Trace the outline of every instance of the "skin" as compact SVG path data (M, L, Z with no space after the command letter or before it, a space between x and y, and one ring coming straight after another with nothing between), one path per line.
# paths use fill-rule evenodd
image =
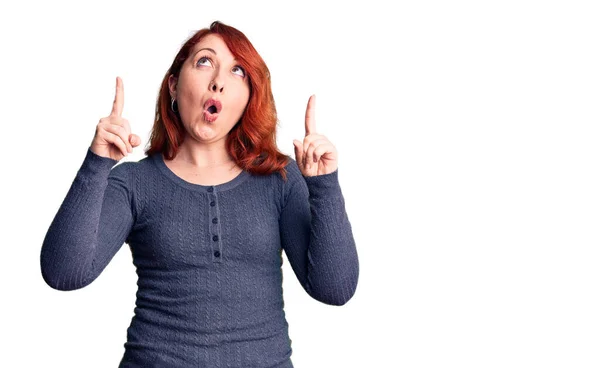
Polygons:
M316 96L312 95L309 99L305 115L305 136L302 142L298 140L293 141L295 151L296 161L303 176L315 176L329 174L335 171L338 166L338 151L326 136L317 133L315 113Z
M124 91L122 79L117 76L116 81L116 87L112 110L109 116L101 118L96 128L96 132L90 147L91 151L98 155L116 160L120 160L133 151L133 148L141 144L141 140L139 136L132 133L130 125L128 120L122 117L122 113L124 102Z
M174 168L179 165L188 169L192 168L196 173L201 172L220 176L218 181L229 180L224 168L231 165L232 161L225 148L226 136L241 117L249 100L249 83L244 70L236 66L233 56L219 35L209 35L197 44L182 68L179 77L169 76L169 89L172 97L177 99L179 112L188 135L181 146L176 158L167 164ZM312 95L308 102L305 117L305 135L302 141L293 140L296 161L301 172L305 177L329 174L335 171L338 165L338 151L326 136L317 133L316 128L315 110L316 96ZM128 121L121 117L124 95L122 82L118 76L115 99L110 117L100 121L103 129L99 129L92 146L94 152L109 156L109 148L118 147L124 157L142 142L138 135L132 134ZM218 119L211 123L203 119L204 102L211 97L220 100L223 106ZM207 50L197 51L208 46L216 51L216 55ZM234 165L235 175L242 169ZM208 55L211 60L201 58ZM113 129L113 125L124 129ZM120 153L116 159L121 159ZM118 155L113 153L110 157Z
M172 97L176 99L181 118L188 135L182 144L176 158L172 161L182 161L193 166L192 169L211 168L218 170L219 166L230 164L232 160L226 151L225 144L227 135L233 127L241 118L249 100L250 86L244 70L235 65L234 57L220 36L212 34L207 36L196 45L182 68L178 79L173 76L169 76L169 88ZM334 145L323 135L316 133L315 108L315 94L309 98L305 118L305 136L302 143L294 139L294 146L297 163L304 176L311 176L327 174L337 170L338 153ZM203 119L204 102L212 97L222 102L223 107L216 121L209 123ZM207 47L215 50L216 55L207 50L200 50ZM207 55L211 60L201 58Z
M171 75L168 80L171 97L175 98L181 119L186 131L186 137L173 161L182 161L198 169L230 164L233 162L225 147L226 138L230 131L241 118L249 100L250 92L249 81L243 69L237 65L232 54L220 36L211 34L202 39L193 49L183 66L178 77ZM204 103L210 98L214 98L222 102L222 108L217 119L213 122L207 122L204 118ZM200 50L208 47L215 51L216 55L208 50Z

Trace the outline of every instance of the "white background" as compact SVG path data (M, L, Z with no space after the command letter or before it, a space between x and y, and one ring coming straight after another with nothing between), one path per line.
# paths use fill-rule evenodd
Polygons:
M133 315L137 279L128 246L123 246L98 279L83 289L67 292L53 290L42 280L39 259L42 241L85 156L100 118L111 112L117 74L124 80L125 102L123 113L146 146L152 125L159 84L184 40L216 19L239 29L249 38L269 67L280 123L277 141L282 152L293 155L292 139L303 139L305 106L310 94L317 94L316 128L337 146L339 154L339 176L359 254L360 280L354 299L342 307L325 305L307 296L284 258L284 294L295 367L598 367L600 363L600 177L599 173L600 13L592 1L519 1L420 1L396 3L380 1L328 5L324 0L283 6L274 3L211 1L143 3L22 2L0 8L2 92L2 243L0 259L2 367L116 367L123 354L127 328ZM124 161L143 159L141 146Z

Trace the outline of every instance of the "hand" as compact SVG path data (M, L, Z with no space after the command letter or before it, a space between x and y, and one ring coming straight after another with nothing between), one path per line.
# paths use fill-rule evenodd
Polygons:
M315 176L327 174L334 172L337 168L338 155L337 150L333 144L324 136L316 133L315 108L315 102L316 96L312 95L309 99L305 117L305 136L303 142L296 140L293 141L294 145L296 160L301 172L305 176Z
M121 78L117 76L116 83L116 92L111 113L108 117L101 118L96 128L96 131L91 145L90 150L98 155L116 160L120 160L133 151L133 147L136 147L141 144L141 140L139 136L131 133L131 129L128 120L121 117L124 103L124 99L123 84Z

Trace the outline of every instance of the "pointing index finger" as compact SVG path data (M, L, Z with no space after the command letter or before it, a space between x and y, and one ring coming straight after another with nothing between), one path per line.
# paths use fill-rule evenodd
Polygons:
M306 133L305 136L308 136L310 134L316 133L316 129L315 110L316 95L313 94L309 99L307 106L305 117L305 129Z
M111 112L111 116L118 116L120 117L122 113L124 101L124 96L123 83L120 77L117 76L116 80L116 84L115 99L113 103L113 108Z

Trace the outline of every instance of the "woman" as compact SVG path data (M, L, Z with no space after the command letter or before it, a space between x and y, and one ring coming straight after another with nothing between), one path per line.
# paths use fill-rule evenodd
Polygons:
M123 82L117 77L116 95L111 114L98 123L94 139L66 197L48 230L41 251L41 268L45 283L58 290L80 289L96 279L125 242L129 244L138 276L137 299L120 367L292 367L292 352L283 305L282 275L283 249L299 282L311 297L326 304L343 305L354 295L359 272L357 252L338 179L337 151L328 139L316 132L314 95L309 99L305 120L306 133L303 142L294 140L295 160L277 151L275 135L277 119L267 66L242 32L216 21L209 28L200 30L184 44L162 82L147 156L137 162L117 163L142 142L139 136L131 133L129 122L121 116L124 102Z

